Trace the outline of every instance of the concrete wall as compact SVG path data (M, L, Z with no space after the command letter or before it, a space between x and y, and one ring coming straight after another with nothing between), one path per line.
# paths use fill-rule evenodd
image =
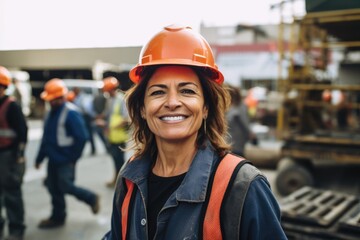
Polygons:
M100 61L117 65L124 64L129 64L134 65L138 62L138 58L141 48L142 47L125 47L121 48L95 48L73 49L60 49L38 50L27 50L5 51L0 51L0 65L10 68L43 69L66 69L87 68L91 68L96 61Z

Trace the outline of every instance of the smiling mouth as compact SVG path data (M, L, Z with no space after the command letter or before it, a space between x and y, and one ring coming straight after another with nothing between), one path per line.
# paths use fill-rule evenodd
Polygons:
M180 121L185 119L187 117L183 116L166 116L159 118L164 121Z

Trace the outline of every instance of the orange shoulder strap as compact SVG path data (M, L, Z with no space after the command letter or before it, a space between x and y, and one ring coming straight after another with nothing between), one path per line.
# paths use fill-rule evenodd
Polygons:
M220 218L220 211L222 202L227 188L233 173L236 167L244 158L238 157L231 154L227 154L219 164L215 174L213 183L207 208L205 215L203 226L203 240L221 240L222 238Z
M121 214L122 218L121 221L122 235L122 239L125 240L126 240L127 229L128 223L128 219L129 207L131 198L134 188L134 183L126 179L125 181L126 183L127 189L128 189L123 202L121 210Z

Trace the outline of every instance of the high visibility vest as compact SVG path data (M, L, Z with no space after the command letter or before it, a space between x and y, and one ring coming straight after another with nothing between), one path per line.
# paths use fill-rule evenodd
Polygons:
M61 111L59 115L56 129L56 133L55 137L57 141L57 145L60 147L68 147L73 145L75 140L72 136L68 136L66 129L66 123L69 111L71 110L74 111L79 111L77 106L72 103L66 101L65 105ZM45 115L44 121L47 122L49 117L49 112Z
M17 135L15 131L12 129L10 127L6 118L9 105L10 105L10 103L15 101L13 98L9 97L8 96L0 107L0 146L2 147L6 147L10 146L13 142Z
M67 135L65 126L69 110L75 110L75 106L69 103L65 103L65 105L60 114L59 117L57 128L57 134L56 134L58 146L63 147L68 147L73 145L74 143L74 138L70 136Z
M204 240L219 240L223 239L222 237L220 217L220 211L223 199L226 191L232 178L233 174L235 174L239 171L234 171L235 169L239 170L242 165L250 162L242 158L231 154L227 154L220 162L215 172L211 186L217 186L211 188L211 192L208 196L204 204L206 210L202 227L203 228L202 235ZM122 237L123 240L126 240L127 235L127 231L129 216L129 211L130 201L134 192L134 183L126 179L125 181L127 188L127 192L124 199L121 209Z
M108 139L110 143L123 143L127 141L128 139L128 132L126 128L119 128L118 126L123 120L123 118L121 114L121 107L122 103L123 102L118 99L116 99L116 100L113 111L110 116L109 121L109 132Z

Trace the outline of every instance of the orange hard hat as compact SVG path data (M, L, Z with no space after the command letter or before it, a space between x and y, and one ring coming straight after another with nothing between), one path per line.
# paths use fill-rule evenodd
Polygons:
M73 102L76 96L75 92L73 91L69 91L66 96L67 101Z
M103 79L103 83L104 83L102 90L105 92L108 92L115 89L119 86L119 82L118 81L115 77L107 77Z
M41 93L40 97L44 100L46 101L50 101L57 98L66 96L66 95L68 92L68 90L65 84L62 80L57 78L53 78L46 83L44 88L45 90Z
M11 82L11 75L10 73L5 67L1 66L0 67L0 85L9 86Z
M219 84L223 84L224 78L221 72L219 71L214 59L213 53L208 43L200 34L196 32L190 27L187 27L172 25L165 28L154 36L151 39L146 45L144 45L140 53L139 62L129 73L130 79L135 83L139 83L142 77L144 67L160 65L182 65L193 66L206 69L205 73L209 76L209 78Z
M322 97L323 101L327 102L331 102L332 96L332 94L330 90L327 89L322 92Z
M245 99L244 101L245 105L249 108L252 107L256 107L258 103L258 100L253 97L252 95L248 95Z

